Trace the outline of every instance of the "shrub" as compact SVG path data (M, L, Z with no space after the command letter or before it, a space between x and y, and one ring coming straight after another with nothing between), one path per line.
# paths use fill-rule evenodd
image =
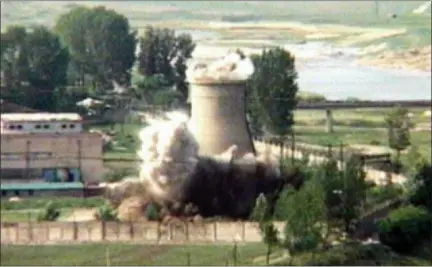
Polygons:
M60 215L60 209L52 202L48 202L43 210L43 211L38 214L37 219L39 221L55 221Z
M432 217L426 210L412 206L405 206L391 212L387 218L378 222L379 236L381 243L389 246L397 252L404 253L409 253L420 243L432 235Z
M155 204L151 203L150 203L145 210L144 215L148 220L152 221L156 221L158 220L160 216L159 215L160 211L158 207Z
M116 221L117 219L117 214L115 210L110 206L106 204L100 207L99 208L96 215L97 219L103 221Z
M394 199L401 196L404 192L403 187L399 186L401 185L391 184L393 185L379 186L375 186L371 188L367 191L367 202L372 205L377 204Z
M420 206L426 208L432 214L432 165L428 164L419 169L417 174L415 175L414 180L416 181L417 185L410 199L411 203L416 206Z
M421 260L416 259L399 255L391 251L389 247L379 244L371 244L365 245L354 243L347 243L349 244L337 245L325 250L314 253L300 253L296 258L291 261L290 259L275 263L276 266L286 266L290 265L299 266L408 266L418 266L427 263Z

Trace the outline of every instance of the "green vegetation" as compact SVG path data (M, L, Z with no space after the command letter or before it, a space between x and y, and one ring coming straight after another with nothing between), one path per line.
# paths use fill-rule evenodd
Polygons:
M145 94L154 93L154 91L160 91L160 89L174 86L182 97L182 103L188 98L188 85L186 81L186 62L191 56L195 46L191 36L187 34L181 34L177 36L173 30L148 27L140 39L140 52L138 56L138 72L146 79L154 79L157 74L160 78L152 84L144 83L137 87Z
M111 205L105 204L97 209L97 219L103 221L116 221L117 219L117 211L110 206Z
M37 219L39 221L54 221L58 219L60 215L60 209L52 202L48 202L42 211L38 214Z
M60 209L69 208L91 208L98 207L104 204L105 200L101 197L83 198L75 198L63 197L61 198L43 198L21 199L23 200L13 202L6 199L1 199L1 210L36 210L34 209L40 210L44 209L50 202L58 208Z
M388 135L388 141L389 147L393 149L397 152L395 162L400 165L400 157L401 151L405 149L411 145L410 136L410 130L413 126L411 121L409 119L408 114L408 110L403 108L396 108L389 113L385 120L387 125Z
M382 243L389 246L394 250L400 253L409 253L417 249L419 244L422 244L423 241L430 241L432 234L432 214L429 214L427 210L411 206L405 206L391 212L388 217L380 221L379 222L379 238Z
M412 257L403 256L391 251L391 249L385 246L377 244L364 245L353 243L334 246L327 250L323 251L302 253L292 260L285 260L273 263L272 265L281 266L287 266L291 265L296 266L378 266L428 266L429 264L427 260L420 259Z
M117 243L119 244L97 244L63 245L37 246L15 245L1 246L1 265L54 265L58 266L67 265L83 266L85 265L104 266L108 264L114 266L147 265L193 265L197 266L234 264L235 257L237 265L251 265L254 258L260 255L265 249L264 244L259 244L237 245L237 255L233 258L233 246L225 245L137 245Z
M297 73L295 69L295 61L294 56L282 48L273 48L275 49L265 50L261 55L252 57L252 61L255 67L255 70L248 82L247 87L247 111L249 116L252 131L259 134L262 133L264 128L274 134L283 136L289 132L294 122L293 113L296 103L296 95L298 90L297 79Z
M1 210L1 222L33 222L37 221L39 212L41 212L38 210Z

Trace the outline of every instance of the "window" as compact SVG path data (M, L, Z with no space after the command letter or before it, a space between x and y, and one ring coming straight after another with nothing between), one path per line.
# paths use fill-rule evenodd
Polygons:
M34 190L28 190L28 194L29 196L33 196L34 194Z
M66 129L67 127L67 125L66 124L62 124L61 127L62 129Z
M13 129L11 130L15 129L15 125L11 125L10 124L9 129Z
M20 195L18 190L15 190L14 192L15 196L19 197L18 196Z
M47 124L46 124L42 127L45 129L49 129L49 125Z
M75 124L70 124L69 127L72 128L70 129L75 128Z
M7 195L7 191L5 190L1 190L1 195L2 197L6 197Z
M41 127L42 126L38 124L34 127L37 129L40 129Z
M23 126L21 125L17 125L17 129L20 130L24 129L23 128Z

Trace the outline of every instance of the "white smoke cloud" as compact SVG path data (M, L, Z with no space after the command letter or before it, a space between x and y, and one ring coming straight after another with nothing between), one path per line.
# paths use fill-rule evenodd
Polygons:
M195 138L190 131L188 125L188 116L179 112L171 112L165 114L164 118L153 118L149 119L149 126L145 127L139 134L141 145L138 155L142 161L140 168L140 180L146 183L149 191L157 196L162 197L164 196L169 197L164 187L168 186L174 182L185 180L194 170L198 160L198 144Z
M209 64L197 62L193 62L188 68L186 72L187 77L189 82L194 82L223 81L229 81L233 82L240 81L245 81L253 74L254 70L254 66L252 61L247 57L242 58L240 54L236 52L229 52L226 56Z

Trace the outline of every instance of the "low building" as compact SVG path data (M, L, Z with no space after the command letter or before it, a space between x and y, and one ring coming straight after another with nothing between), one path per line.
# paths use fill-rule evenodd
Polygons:
M99 181L104 172L102 156L102 137L97 133L83 132L83 120L78 114L68 113L10 113L1 115L1 179L2 187L9 188L9 191L13 190L13 183L18 188L23 188L21 184L48 183L65 183L76 184L82 185Z

